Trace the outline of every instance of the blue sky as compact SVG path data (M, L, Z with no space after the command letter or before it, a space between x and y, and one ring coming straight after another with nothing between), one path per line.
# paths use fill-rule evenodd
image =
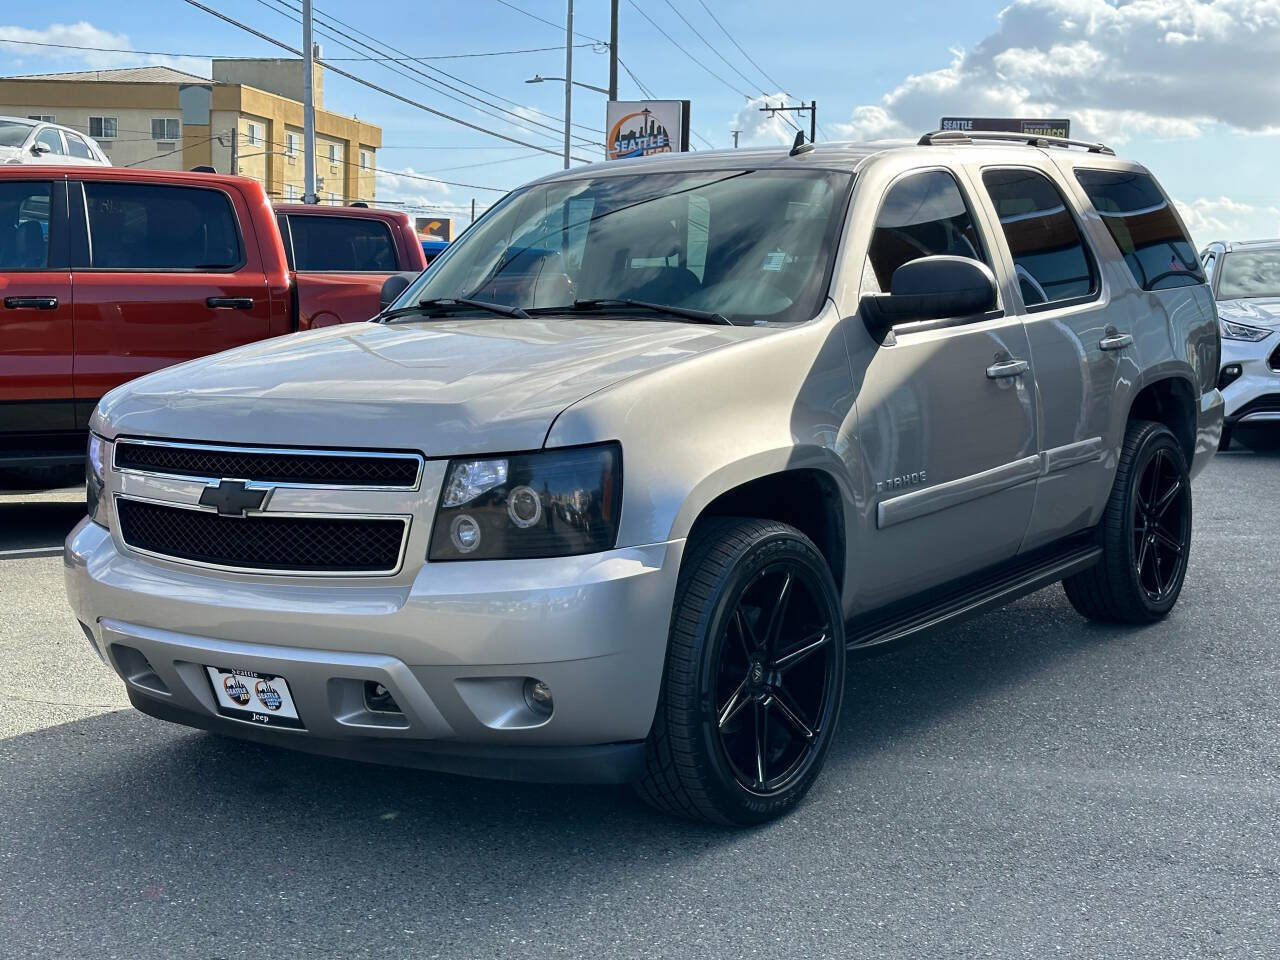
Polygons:
M621 0L621 58L656 96L691 99L695 145L730 146L732 128L742 129L742 143L788 140L788 128L758 112L760 98L777 102L782 91L819 102L819 120L828 138L900 136L932 126L942 114L1070 116L1077 135L1100 137L1152 168L1183 208L1197 240L1280 235L1280 189L1274 184L1280 115L1280 79L1271 67L1280 51L1280 11L1272 0L1013 0L852 4L845 0L794 0L784 6L752 0ZM368 0L360 4L317 1L319 10L417 58L541 47L558 48L515 55L429 61L450 82L553 129L525 129L515 115L485 116L376 63L343 61L341 66L461 118L557 149L564 91L560 83L525 84L534 73L563 74L563 0ZM560 166L559 158L496 141L329 74L325 84L326 107L380 123L385 131L380 167L474 185L443 185L388 174L379 181L379 197L454 210L500 195L478 187L505 189ZM222 56L275 55L275 48L178 0L135 0L127 5L61 0L55 5L13 4L0 16L0 37L83 46ZM158 56L0 44L0 75L164 61ZM282 13L290 0L208 0L211 6L298 47L301 27ZM575 25L580 44L608 36L607 0L576 0ZM575 77L600 85L607 83L607 55L588 44L575 49ZM603 128L604 97L579 89L574 96L574 119L589 128ZM319 33L327 58L368 55L352 51ZM622 72L621 97L641 97L635 83ZM207 60L168 61L204 74ZM738 52L713 13L755 64Z

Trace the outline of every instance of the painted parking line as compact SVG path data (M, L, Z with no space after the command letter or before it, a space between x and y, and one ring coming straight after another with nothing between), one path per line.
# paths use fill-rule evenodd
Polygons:
M18 559L54 556L63 553L63 546L59 545L16 549L0 550L0 559Z

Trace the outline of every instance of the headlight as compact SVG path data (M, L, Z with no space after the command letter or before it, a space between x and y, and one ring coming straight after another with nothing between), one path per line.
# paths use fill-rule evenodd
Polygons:
M1253 342L1261 341L1273 332L1269 329L1260 328L1224 319L1219 317L1221 334L1224 339Z
M616 443L503 457L455 459L449 463L429 549L430 561L537 558L593 553L614 547L621 504L621 450Z
M108 525L108 507L103 495L106 464L109 453L109 443L95 434L89 433L86 463L86 491L88 516L96 522L104 526Z

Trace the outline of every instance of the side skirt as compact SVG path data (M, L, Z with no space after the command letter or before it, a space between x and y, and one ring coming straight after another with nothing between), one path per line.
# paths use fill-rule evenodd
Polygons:
M1093 566L1103 554L1092 530L974 576L929 590L895 602L882 609L855 617L846 624L847 647L854 652L877 652L910 638L922 637L934 631L982 614Z

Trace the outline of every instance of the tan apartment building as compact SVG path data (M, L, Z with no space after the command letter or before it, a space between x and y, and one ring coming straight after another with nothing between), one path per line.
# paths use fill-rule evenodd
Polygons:
M160 169L186 169L207 164L220 172L232 171L260 180L274 200L301 200L304 184L302 92L303 66L298 59L214 59L211 80L165 66L99 70L0 78L0 115L43 118L87 133L100 143L114 164ZM318 64L315 71L317 193L322 202L346 203L375 200L376 151L381 145L381 127L323 109L323 72Z

